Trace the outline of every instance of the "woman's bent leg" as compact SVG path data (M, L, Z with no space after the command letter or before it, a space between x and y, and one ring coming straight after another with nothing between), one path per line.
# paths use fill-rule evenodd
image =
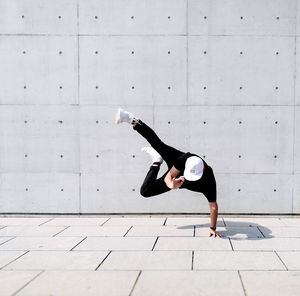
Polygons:
M165 175L158 179L157 178L160 166L151 166L149 171L148 172L142 185L140 190L140 194L144 197L149 197L161 194L171 190L172 189L168 188L164 181L164 179Z
M136 131L142 135L150 144L162 157L166 162L169 168L173 166L174 163L178 158L180 156L184 153L172 147L167 145L161 141L155 132L148 126L143 122L140 119L133 127Z

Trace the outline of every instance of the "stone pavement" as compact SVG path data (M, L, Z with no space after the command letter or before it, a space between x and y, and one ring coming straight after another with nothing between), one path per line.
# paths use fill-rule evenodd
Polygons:
M208 238L209 217L201 216L160 215L118 216L35 216L19 217L1 215L0 220L0 295L74 295L159 296L169 295L200 296L212 295L241 296L269 296L300 295L300 217L267 217L253 216L243 217L221 216L218 221L218 229L223 238Z

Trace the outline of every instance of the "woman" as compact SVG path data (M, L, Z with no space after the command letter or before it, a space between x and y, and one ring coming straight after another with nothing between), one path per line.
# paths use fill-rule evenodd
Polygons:
M145 147L141 149L149 154L152 159L152 164L141 187L140 192L142 196L147 197L158 195L173 189L184 188L189 190L203 193L209 202L211 224L209 230L209 235L215 237L220 237L216 231L216 227L218 214L218 205L216 199L216 183L212 168L199 156L189 152L185 153L178 150L163 143L152 129L139 119L129 112L119 108L117 112L115 120L116 124L125 123L131 124L135 130L145 138L149 142L152 147ZM168 171L162 177L157 178L159 170L164 159L168 167Z

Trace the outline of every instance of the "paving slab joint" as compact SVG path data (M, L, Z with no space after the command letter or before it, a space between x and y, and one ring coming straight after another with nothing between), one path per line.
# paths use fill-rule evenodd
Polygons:
M140 270L138 275L135 281L135 283L134 283L132 288L129 294L129 296L132 296L132 294L136 286L142 272L141 270Z

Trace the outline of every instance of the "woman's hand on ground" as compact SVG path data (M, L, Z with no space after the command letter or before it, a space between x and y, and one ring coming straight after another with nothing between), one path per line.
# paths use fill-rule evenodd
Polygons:
M217 231L210 228L209 229L209 237L221 237L221 236Z

